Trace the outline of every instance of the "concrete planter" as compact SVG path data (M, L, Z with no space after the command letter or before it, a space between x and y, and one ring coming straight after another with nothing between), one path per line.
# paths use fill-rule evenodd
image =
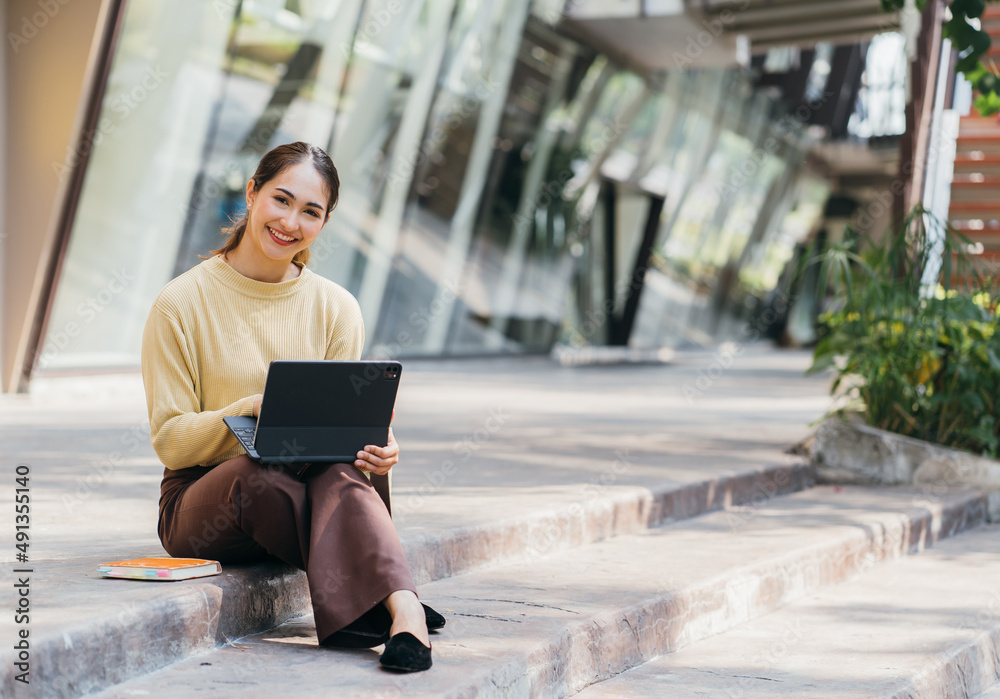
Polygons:
M942 488L972 488L988 493L989 521L1000 522L1000 461L994 460L832 417L820 425L812 446L812 459L818 483L885 485L926 485L929 498Z

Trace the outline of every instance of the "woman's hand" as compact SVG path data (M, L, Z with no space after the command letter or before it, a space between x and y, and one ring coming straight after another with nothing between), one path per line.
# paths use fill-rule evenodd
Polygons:
M259 417L259 414L263 396L262 394L256 394L254 398L253 407L253 417Z
M367 445L363 451L358 452L355 466L379 475L385 475L398 462L399 448L390 425L388 433L388 442L386 446Z

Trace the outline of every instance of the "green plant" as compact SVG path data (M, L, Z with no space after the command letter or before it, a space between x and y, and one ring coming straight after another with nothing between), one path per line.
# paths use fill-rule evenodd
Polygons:
M989 50L991 43L990 35L975 23L985 11L986 2L996 2L1000 0L953 0L949 6L951 17L944 25L943 36L951 39L953 49L958 52L959 59L956 63L955 70L973 84L978 92L974 105L981 116L988 116L1000 112L1000 77L992 63L989 67L983 63L982 58ZM882 10L889 12L903 10L906 0L881 0ZM925 8L927 0L915 0L915 7L921 11Z
M848 236L848 242L830 248L821 257L820 289L833 288L833 307L821 317L822 337L816 348L810 374L833 367L835 376L832 392L844 401L835 412L856 411L872 426L948 446L995 457L1000 446L1000 317L994 281L968 253L969 240L918 207L909 215L901 229L876 241ZM942 261L937 284L923 284L925 269ZM935 228L944 234L939 247L933 244Z

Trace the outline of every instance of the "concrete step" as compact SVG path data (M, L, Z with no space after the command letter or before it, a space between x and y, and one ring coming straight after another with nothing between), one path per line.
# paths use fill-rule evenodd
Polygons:
M148 695L238 697L283 694L374 697L494 697L565 696L656 657L722 632L891 559L914 552L984 521L986 506L982 494L906 488L876 490L853 487L822 487L745 507L738 507L529 561L500 566L422 585L421 597L447 614L448 626L433 638L436 666L429 672L400 676L378 670L378 649L348 652L319 648L308 618L244 640L102 692L99 697L131 697Z
M919 557L910 557L872 570L869 574L793 603L772 614L650 662L604 682L594 684L575 696L579 699L687 697L739 697L747 699L777 696L868 697L872 698L931 697L966 698L988 689L992 698L1000 697L1000 689L994 683L1000 668L1000 586L1000 527L994 525L959 535Z
M226 643L231 639L269 629L309 609L304 573L282 565L223 566L223 575L205 579L162 584L102 579L93 569L109 557L106 550L93 560L35 561L30 580L35 592L31 619L32 691L41 692L24 696L71 697L93 692ZM617 462L596 482L572 486L540 487L520 494L515 503L503 492L467 494L436 493L417 503L401 499L397 524L417 585L492 564L529 559L622 535L636 533L663 522L683 519L732 505L760 503L773 495L798 491L812 484L812 467L800 461L707 476L702 479L647 488L613 485L627 463ZM1 651L0 696L20 696L11 649ZM467 512L473 508L492 513L492 518L475 525L455 526L454 521L478 521ZM16 590L9 586L0 592L0 604L12 610L17 603ZM119 606L110 614L106 602L110 594L117 598ZM144 556L142 551L132 551L121 558Z

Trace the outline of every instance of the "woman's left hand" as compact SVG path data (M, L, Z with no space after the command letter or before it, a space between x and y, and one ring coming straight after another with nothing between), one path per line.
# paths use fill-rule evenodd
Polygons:
M355 466L362 468L379 475L385 475L398 462L399 448L390 425L388 433L388 442L386 446L367 445L363 451L358 452Z

